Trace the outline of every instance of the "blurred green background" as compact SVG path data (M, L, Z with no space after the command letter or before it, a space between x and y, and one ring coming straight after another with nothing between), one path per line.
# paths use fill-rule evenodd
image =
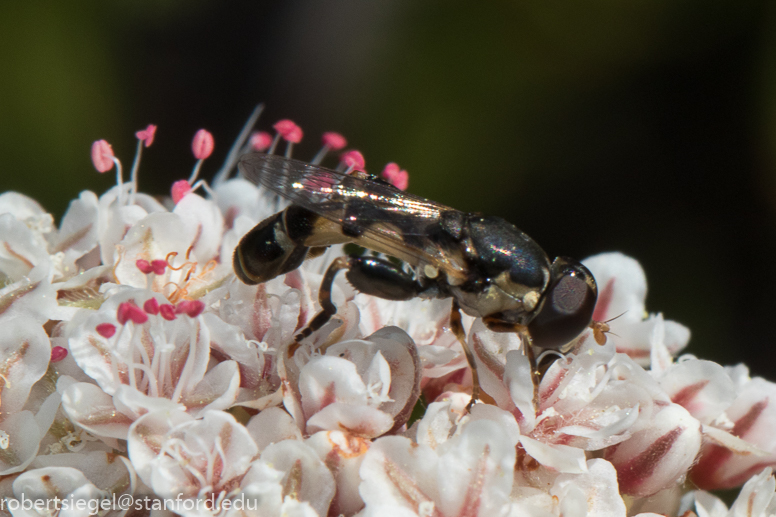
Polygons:
M18 190L35 198L59 217L81 189L103 191L114 182L113 174L97 175L88 158L91 141L105 137L129 169L135 146L134 132L152 122L159 126L155 143L144 155L140 176L141 189L163 195L173 180L187 177L193 164L189 140L203 126L216 136L216 154L202 170L213 173L255 103L266 102L263 127L288 116L307 132L295 155L309 158L317 150L321 131L340 130L367 158L367 168L376 172L388 161L396 161L411 172L410 190L461 209L505 216L537 240L552 255L582 256L617 249L637 258L645 267L650 287L648 308L688 325L694 334L688 351L726 363L747 362L756 373L776 380L776 295L776 4L765 0L709 1L489 2L468 3L398 0L225 1L206 0L29 2L0 3L0 190Z

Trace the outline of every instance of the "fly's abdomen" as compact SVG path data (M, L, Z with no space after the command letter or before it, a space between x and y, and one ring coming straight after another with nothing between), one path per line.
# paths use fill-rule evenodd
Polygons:
M301 244L290 236L286 223L286 210L268 218L259 224L244 236L235 250L233 259L234 269L238 277L246 284L255 284L262 283L298 268L306 258L309 248ZM299 228L292 227L292 233L305 233L296 231Z

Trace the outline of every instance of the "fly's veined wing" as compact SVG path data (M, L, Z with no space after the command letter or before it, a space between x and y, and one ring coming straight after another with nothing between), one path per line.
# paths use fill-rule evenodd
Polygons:
M462 263L428 239L430 227L439 223L442 212L453 210L445 206L402 191L387 183L339 172L282 156L259 153L250 153L242 156L238 164L239 170L249 180L320 216L336 223L361 237L353 240L368 248L377 249L400 258L411 257L446 270L452 273L465 270Z

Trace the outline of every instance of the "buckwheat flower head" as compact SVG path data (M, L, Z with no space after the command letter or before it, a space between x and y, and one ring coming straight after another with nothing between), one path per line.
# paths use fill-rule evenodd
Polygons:
M327 268L346 252L339 244L310 252L300 266L254 286L239 281L232 267L234 250L246 232L289 206L287 201L235 173L238 157L247 152L278 153L291 158L305 131L288 118L254 133L261 108L256 109L211 181L202 177L220 137L202 129L192 137L192 170L181 173L164 199L138 191L141 154L155 141L156 125L136 131L136 154L126 183L121 161L104 139L93 143L90 154L97 172L116 171L116 185L105 193L81 192L58 223L34 200L15 192L0 193L0 490L7 501L82 501L118 517L130 510L112 502L122 496L133 497L135 511L198 516L479 516L774 515L776 442L773 438L775 383L750 376L745 365L724 366L690 355L679 355L691 338L687 327L646 309L646 276L636 260L618 253L603 253L583 261L596 278L599 291L593 325L560 350L539 357L543 373L535 373L529 346L517 333L493 333L480 318L464 315L461 324L479 374L474 376L455 331L450 299L387 300L356 291L344 274L325 280ZM367 160L337 132L325 132L312 163L364 179ZM387 163L377 181L407 190L410 175L394 163ZM309 326L320 312L321 285L337 309L329 321ZM743 487L730 509L709 490ZM91 508L65 511L61 505L50 513L92 515ZM479 385L480 398L469 406L472 391ZM33 515L18 506L12 515Z

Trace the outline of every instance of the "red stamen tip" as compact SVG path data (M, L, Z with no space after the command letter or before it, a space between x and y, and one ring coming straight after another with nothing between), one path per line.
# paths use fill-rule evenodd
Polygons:
M98 172L103 173L112 169L114 165L114 156L111 145L106 140L98 140L93 143L91 150L91 158L94 166Z
M302 129L292 121L288 119L284 119L277 122L273 127L284 139L292 143L299 143L303 136Z
M130 320L137 324L142 324L146 322L148 318L147 314L133 303L128 302L124 302L119 305L117 313L117 319L119 323L123 325Z
M149 147L153 143L157 126L150 123L144 130L137 131L135 134L136 138L137 138L143 142L144 147Z
M355 150L351 150L344 153L341 157L341 161L349 168L356 170L363 171L365 166L365 161L363 155L359 151Z
M149 274L154 271L151 265L147 260L143 259L138 259L136 262L136 266L139 270L145 274Z
M159 311L162 317L166 320L171 321L177 318L175 314L175 307L170 304L164 304L159 307Z
M174 182L171 189L171 196L174 203L176 204L191 191L191 186L187 180L179 180Z
M323 145L334 151L338 151L342 149L347 145L347 141L344 136L338 133L334 132L325 132L322 136Z
M178 314L184 313L188 315L189 317L194 318L200 315L204 310L205 306L203 302L199 300L186 300L179 302L175 308L175 312Z
M58 362L62 360L67 356L68 352L66 348L59 346L53 346L51 352L51 357L50 362Z
M153 270L154 274L160 275L164 274L165 270L168 265L166 261L159 259L152 261L150 265Z
M98 334L107 339L112 337L116 333L116 328L113 324L109 323L103 323L96 326L96 330Z
M143 308L146 313L150 314L155 315L159 314L160 310L159 304L155 298L151 298L144 303Z
M392 163L387 164L382 173L383 178L390 183L401 190L406 190L408 186L409 175L406 170L401 170L397 164L392 162Z
M270 146L273 140L271 135L266 132L262 131L252 133L249 142L251 148L256 151L262 152L267 150Z
M192 150L195 157L200 160L203 160L209 157L214 148L214 140L212 134L204 129L199 129L195 135L192 142Z

